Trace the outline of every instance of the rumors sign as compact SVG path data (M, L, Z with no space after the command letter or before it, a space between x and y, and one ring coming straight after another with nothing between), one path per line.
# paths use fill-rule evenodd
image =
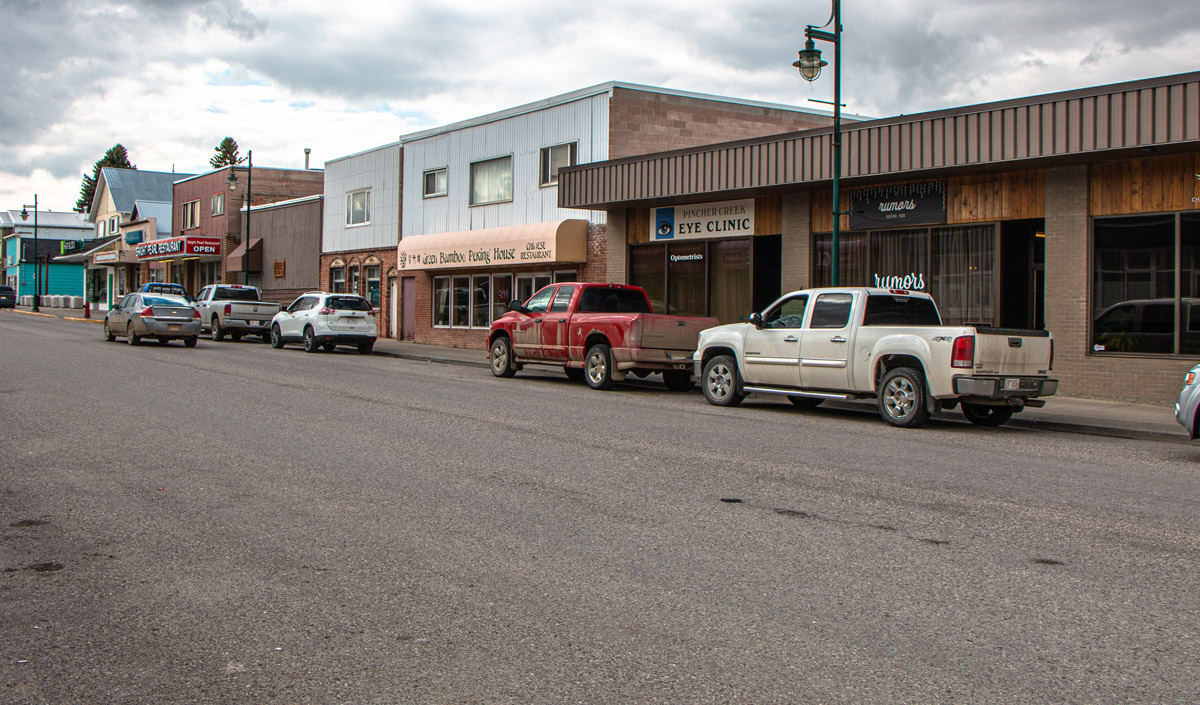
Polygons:
M944 223L946 219L946 182L941 182L924 183L855 189L848 192L850 230L858 230Z

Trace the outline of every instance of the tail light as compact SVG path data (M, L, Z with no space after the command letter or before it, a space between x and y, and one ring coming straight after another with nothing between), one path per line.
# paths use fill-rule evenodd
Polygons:
M201 317L200 313L198 309L193 309L193 319L200 319Z
M148 306L142 310L139 315L144 318L148 317L153 318L154 316L152 309L152 307Z
M973 367L974 347L974 336L959 336L954 340L952 352L951 365L954 368L964 368L969 369Z
M326 316L334 314L336 312L335 309L328 307L324 307L318 311L319 315L326 315Z
M1052 338L1050 341L1050 349L1049 370L1053 370L1054 354L1054 342Z
M224 307L224 315L226 316L230 316L232 312L232 305L227 303Z
M372 309L369 309L367 313L372 317L376 317L376 313L375 309L371 308Z
M640 344L642 337L642 325L643 321L640 316L634 319L631 323L628 336L629 342L634 345Z

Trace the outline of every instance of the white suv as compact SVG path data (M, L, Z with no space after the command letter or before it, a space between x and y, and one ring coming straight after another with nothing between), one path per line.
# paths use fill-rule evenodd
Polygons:
M314 291L303 294L290 305L275 315L271 323L271 343L274 348L282 348L288 342L302 342L306 352L316 352L320 347L331 352L336 345L354 345L363 355L371 353L377 334L375 313L369 302L361 296Z

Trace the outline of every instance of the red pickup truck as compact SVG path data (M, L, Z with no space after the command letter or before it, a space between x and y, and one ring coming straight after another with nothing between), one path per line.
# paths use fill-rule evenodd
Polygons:
M631 373L643 377L653 372L662 372L665 385L674 391L693 388L691 357L696 347L699 331L719 324L718 319L654 314L645 291L639 287L615 284L563 282L544 287L523 303L515 301L510 304L509 311L492 323L488 339L490 364L493 374L499 377L511 377L527 363L562 367L570 379L585 379L593 389L608 389Z

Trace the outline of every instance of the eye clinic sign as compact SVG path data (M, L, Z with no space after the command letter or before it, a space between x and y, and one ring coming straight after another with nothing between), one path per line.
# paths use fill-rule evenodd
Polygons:
M745 236L752 236L754 232L754 219L755 213L754 199L695 204L651 209L650 241Z

